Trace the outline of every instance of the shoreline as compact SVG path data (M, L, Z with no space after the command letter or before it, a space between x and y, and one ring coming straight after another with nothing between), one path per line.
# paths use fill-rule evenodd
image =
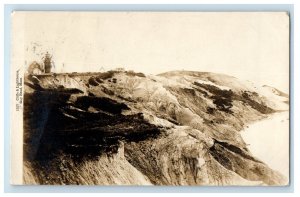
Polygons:
M281 112L276 112L261 120L255 122L249 125L245 129L241 130L241 135L247 146L252 155L268 165L272 169L277 171L284 175L287 178L289 178L289 111L279 111Z

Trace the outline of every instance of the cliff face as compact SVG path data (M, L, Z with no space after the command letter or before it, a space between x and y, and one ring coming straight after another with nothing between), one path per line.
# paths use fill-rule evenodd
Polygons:
M250 123L259 120L276 111L288 109L288 96L272 87L257 87L229 76L210 73L179 71L164 73L157 76L146 76L142 73L109 71L105 73L65 74L28 76L25 82L24 119L24 177L25 183L48 184L117 184L142 185L146 184L163 185L280 185L287 184L287 180L284 176L270 168L250 153L240 134L241 130Z

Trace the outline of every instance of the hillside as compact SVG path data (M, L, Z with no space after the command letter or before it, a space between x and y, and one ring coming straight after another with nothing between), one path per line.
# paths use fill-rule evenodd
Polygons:
M276 89L268 86L257 87L249 82L244 82L230 76L212 73L184 71L176 71L147 76L142 73L109 71L104 73L72 73L45 75L27 75L25 81L24 110L24 181L28 184L64 184L145 185L149 184L158 185L285 185L288 181L286 177L271 168L251 154L240 134L241 130L253 122L260 120L277 111L288 110L288 96Z

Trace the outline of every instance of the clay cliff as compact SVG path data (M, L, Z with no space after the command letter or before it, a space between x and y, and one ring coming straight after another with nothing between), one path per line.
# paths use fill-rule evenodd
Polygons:
M259 87L249 82L245 82L233 77L214 73L185 71L174 71L160 74L155 76L131 71L110 71L101 73L75 73L32 75L27 75L25 81L24 108L24 183L29 184L80 184L113 185L283 185L288 184L288 179L251 154L241 136L240 131L253 122L258 121L276 112L288 109L288 95L270 86Z

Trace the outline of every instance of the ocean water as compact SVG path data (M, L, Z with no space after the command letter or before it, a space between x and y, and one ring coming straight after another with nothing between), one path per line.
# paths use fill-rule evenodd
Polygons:
M289 111L274 114L267 118L252 124L241 133L244 140L248 145L248 149L250 150L253 155L265 163L271 168L278 171L284 175L288 178L289 176Z

